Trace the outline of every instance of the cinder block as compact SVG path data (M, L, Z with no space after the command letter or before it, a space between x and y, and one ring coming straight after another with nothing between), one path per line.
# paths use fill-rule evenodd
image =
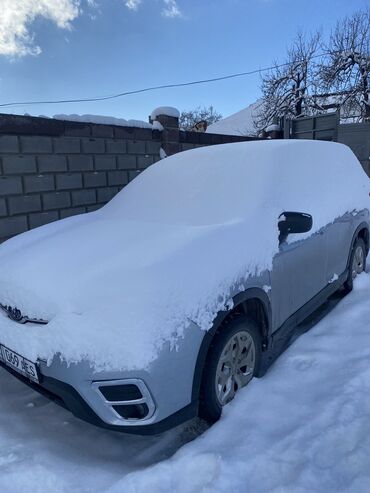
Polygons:
M117 139L133 139L135 135L135 128L133 127L115 126L114 129L114 137Z
M195 144L183 143L181 144L180 145L180 150L183 151L194 149L196 146Z
M104 139L99 139L101 138L95 139L92 138L88 139L82 139L82 149L84 153L91 154L100 154L105 152L105 143Z
M41 211L41 200L39 195L21 195L19 196L11 197L8 199L9 213L11 215L39 211Z
M161 143L156 141L146 141L145 143L146 149L146 153L149 154L159 154L160 149L161 147Z
M89 123L85 123L68 121L64 121L64 132L66 136L83 137L87 137L91 135L91 126Z
M74 156L69 156L68 158L68 162L69 170L72 171L86 171L93 170L93 160L92 156L82 155L76 155Z
M7 217L0 220L0 237L5 238L10 237L23 232L28 229L27 218L25 215L23 216Z
M135 132L134 132L136 141L137 140L151 140L153 136L153 132L152 128L145 128L135 127Z
M72 208L63 210L60 211L60 215L61 219L81 214L86 212L86 207L74 207L76 208Z
M153 129L151 128L149 128L135 127L135 139L138 140L152 140L153 136Z
M129 154L145 154L146 152L146 150L145 141L128 141L127 145Z
M94 137L105 138L113 138L113 127L108 125L102 124L92 124L91 127L92 136Z
M56 186L58 190L77 189L82 188L82 175L79 173L64 173L66 174L62 174L56 175Z
M4 216L7 215L7 211L5 199L3 198L1 199L0 200L0 216Z
M84 181L84 187L89 188L105 186L107 185L107 177L105 172L95 172L91 173L85 173L83 177Z
M4 135L0 136L0 152L3 153L20 153L18 137L17 136L7 135Z
M126 154L117 157L118 169L136 169L136 163L137 159L135 155L130 154Z
M95 204L97 205L92 205L87 207L87 212L94 212L102 207L102 204Z
M107 202L113 198L118 192L119 191L118 187L108 187L106 188L98 189L97 192L98 201L99 203L103 203Z
M38 164L38 169L40 173L51 172L61 172L67 170L67 160L65 156L57 155L49 155L45 156L38 156L37 160Z
M127 151L127 146L126 141L122 140L106 140L106 152L109 154L119 154L126 153Z
M33 192L37 192L53 190L55 189L54 180L54 175L43 175L39 175L31 176L25 176L24 179L25 192L28 193Z
M112 172L108 172L108 184L111 185L126 185L128 182L128 176L126 171L110 171Z
M147 155L143 155L145 156L137 156L137 164L138 168L142 169L147 167L151 165L154 161L153 156Z
M128 172L129 176L129 180L130 182L138 176L141 172L141 170L136 170L134 171L130 171Z
M33 173L37 172L36 164L36 160L34 156L24 156L20 155L16 156L8 156L4 155L2 158L3 166L3 170L4 174L20 174Z
M104 155L106 156L96 156L95 159L95 169L98 170L112 170L116 169L117 166L116 161L116 157L114 156Z
M22 182L21 177L12 177L0 176L0 196L10 195L15 194L20 194L23 192L22 187Z
M67 137L59 137L54 139L54 152L58 154L69 154L80 153L81 149L80 139L79 138Z
M97 203L96 202L96 193L94 189L89 189L91 190L81 190L73 192L72 193L72 202L73 206L89 205Z
M29 216L30 228L34 228L50 223L59 219L59 216L58 211L50 211L48 212L43 212L35 214L30 214Z
M36 136L21 136L20 139L21 147L21 151L25 153L36 153L34 154L43 153L52 153L52 140L50 137Z
M71 198L69 192L54 192L52 193L46 193L42 195L42 199L43 205L44 210L57 209L68 207L71 205Z

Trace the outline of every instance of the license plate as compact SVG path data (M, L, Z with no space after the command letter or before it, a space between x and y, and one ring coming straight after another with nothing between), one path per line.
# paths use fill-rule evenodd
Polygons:
M0 345L0 359L8 366L32 381L39 383L37 368L35 364L22 356L6 347L7 346Z

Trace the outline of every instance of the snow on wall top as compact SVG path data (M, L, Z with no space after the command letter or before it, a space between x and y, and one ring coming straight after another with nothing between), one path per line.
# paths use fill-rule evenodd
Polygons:
M211 125L207 129L207 133L231 135L244 136L257 136L258 130L254 123L254 119L258 114L259 108L262 102L257 101L244 109Z
M152 125L146 122L138 120L125 120L125 119L108 116L86 114L82 115L74 114L58 114L53 116L54 119L77 122L93 123L100 124L135 127L140 128L152 128Z
M191 320L202 330L209 330L218 312L224 308L232 295L241 290L250 274L271 269L273 257L278 251L278 217L284 210L297 210L313 214L313 228L307 237L346 212L369 207L368 179L351 150L344 145L317 141L274 140L237 143L199 148L174 155L153 165L137 177L103 208L93 213L73 217L41 227L11 239L0 246L0 302L20 308L27 316L51 320L47 326L20 326L0 314L0 341L31 360L42 358L50 361L59 352L68 363L88 359L98 369L124 369L147 368L168 342L174 348L187 330L195 330Z
M153 110L151 114L151 119L155 121L157 117L161 115L170 116L170 117L179 118L180 114L179 110L173 107L166 106L162 106L157 108Z

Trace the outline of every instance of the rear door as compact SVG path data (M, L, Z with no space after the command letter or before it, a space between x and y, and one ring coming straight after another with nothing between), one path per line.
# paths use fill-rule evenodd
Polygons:
M343 274L346 268L350 252L351 244L358 220L358 218L362 218L363 216L361 212L355 212L351 213L348 213L338 218L331 224L327 226L325 236L327 245L328 259L328 264L327 281L330 282Z
M275 257L273 261L273 266L271 274L271 296L272 300L273 326L276 328L280 327L286 320L309 301L325 287L327 283L327 252L325 236L325 229L305 239L290 242L289 235L287 242L281 243L279 252ZM299 237L299 235L295 235L294 239Z

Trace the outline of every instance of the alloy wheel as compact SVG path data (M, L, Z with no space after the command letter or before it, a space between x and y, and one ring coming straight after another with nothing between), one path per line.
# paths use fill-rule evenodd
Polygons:
M217 366L215 384L216 396L221 406L225 405L232 400L239 389L247 385L254 375L256 356L256 350L254 340L248 331L239 331L232 336L227 342L223 349Z
M365 258L363 248L359 245L358 245L354 252L351 270L352 272L352 279L353 279L364 270L364 264Z

